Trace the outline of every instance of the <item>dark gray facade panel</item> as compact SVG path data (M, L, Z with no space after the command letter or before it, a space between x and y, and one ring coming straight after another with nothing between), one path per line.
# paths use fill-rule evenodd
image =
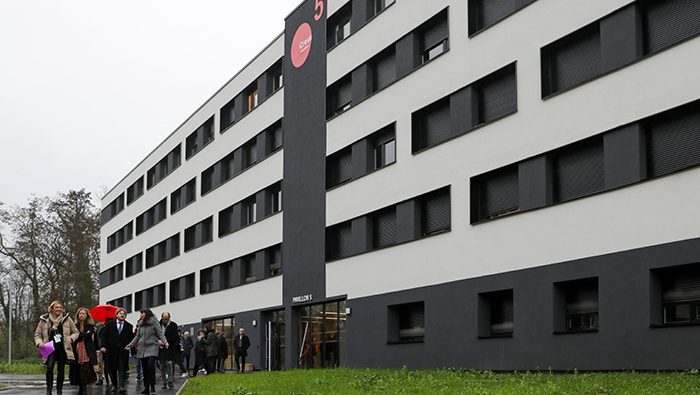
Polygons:
M396 44L396 69L397 79L405 76L411 72L419 63L420 59L420 43L417 37L418 33L414 31L398 40Z
M372 90L372 78L369 63L364 63L354 70L352 71L351 82L351 95L353 103L358 103L369 95Z
M551 162L546 156L542 155L522 162L518 165L518 192L519 206L520 210L527 210L535 208L542 207L552 204L553 200L552 189L552 171Z
M416 199L412 199L400 203L396 205L396 213L397 229L396 242L401 243L414 240L420 237L421 225L421 219L420 206Z
M352 313L347 320L348 367L433 368L450 366L470 369L519 370L547 369L564 370L690 369L697 366L700 361L696 351L700 345L696 326L654 328L649 326L660 321L661 311L659 286L653 283L651 273L652 269L700 262L700 239L694 239L495 275L370 297L348 300ZM555 316L562 320L562 306L556 306L555 283L596 277L598 281L600 326L597 332L554 335ZM514 328L513 337L485 339L479 339L479 294L513 288ZM388 344L388 306L425 301L425 338L424 343Z
M644 134L640 124L635 123L605 134L604 141L605 189L610 189L638 182L646 178L646 142Z
M372 156L371 148L372 148L368 139L362 139L352 145L352 152L351 156L352 164L352 170L351 174L356 178L357 178L368 173L371 168L370 163Z
M327 74L326 69L326 10L315 10L315 1L307 0L285 19L285 49L284 80L285 84L283 128L284 158L283 206L284 212L282 258L285 268L283 287L283 304L288 307L286 311L287 333L286 361L289 368L296 364L299 346L293 340L295 323L291 306L293 296L312 295L315 301L325 299L325 219L326 97ZM295 45L294 38L298 28L305 23L309 24L314 38L306 60L298 69L292 64L290 50Z
M601 48L601 66L602 72L610 71L641 58L643 51L642 18L638 7L634 4L617 11L602 19L600 24Z
M362 216L352 220L351 225L352 242L351 251L352 254L358 254L370 250L372 245L371 246L372 237L371 224L368 216Z
M474 105L474 90L472 86L468 86L450 96L450 134L454 136L461 134L471 129L477 119L473 113Z

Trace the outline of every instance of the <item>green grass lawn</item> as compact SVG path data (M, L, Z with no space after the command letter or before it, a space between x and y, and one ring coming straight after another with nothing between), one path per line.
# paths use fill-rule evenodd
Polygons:
M192 378L186 385L182 395L208 394L247 395L271 394L470 394L491 395L495 394L544 395L589 394L593 395L642 394L667 395L700 394L700 375L696 371L684 373L639 373L635 372L550 374L546 372L504 373L444 370L440 371L385 370L373 369L335 369L331 370L297 370L281 372L257 372L245 375L226 374Z
M45 370L42 361L38 360L34 361L23 361L13 362L12 364L4 363L0 363L0 374L44 374Z

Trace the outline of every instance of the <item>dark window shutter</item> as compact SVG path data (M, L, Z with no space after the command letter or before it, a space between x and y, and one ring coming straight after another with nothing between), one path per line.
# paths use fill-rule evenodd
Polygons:
M700 2L696 0L669 0L667 1L648 1L643 5L644 9L643 13L645 34L645 52L650 53L665 48L695 35L700 34Z
M517 111L517 96L515 67L509 67L502 73L498 73L494 78L490 78L481 86L480 93L480 101L479 105L480 123L485 123Z
M425 324L424 303L420 302L421 303L413 303L405 305L400 307L399 314L399 328L402 329L425 328Z
M434 146L450 138L451 137L450 128L450 115L449 98L435 103L419 113L419 118L418 122L419 134L418 149Z
M652 119L647 125L648 170L650 178L667 174L700 164L700 105L694 104L690 106L685 106L660 118Z
M508 334L513 332L513 291L505 291L494 294L491 299L491 307L490 311L491 315L491 335Z
M603 144L601 138L595 138L566 148L554 156L554 195L555 201L564 201L595 193L604 190L604 165Z
M558 47L552 51L549 65L552 82L552 86L551 93L563 90L599 75L601 71L601 47L599 29L598 23L593 25L573 34L565 39L561 44L554 44Z
M336 110L351 102L352 98L351 83L348 81L339 86L337 96L338 100L337 102L337 106Z
M375 75L375 82L374 87L375 91L382 89L396 80L396 72L395 53L392 51L382 58L378 60L376 64Z
M424 201L422 217L423 222L422 227L422 233L425 235L451 228L451 215L450 196L449 189L438 193L427 196Z
M374 215L373 228L373 248L380 248L396 244L396 237L397 233L396 222L396 212L394 206L390 209L384 210Z
M485 176L479 183L479 219L488 219L506 213L517 210L519 206L518 181L518 169L515 165L505 169L499 170Z
M583 281L578 281L570 284L566 291L566 314L583 314L598 313L598 290L597 281L585 280Z
M424 50L431 48L445 39L448 38L448 27L446 15L445 17L441 17L433 21L430 26L426 27L421 36L421 49Z
M349 180L352 178L352 163L351 150L347 149L335 154L329 158L329 162L327 186L329 188Z
M671 273L666 274L662 281L662 293L663 303L679 303L695 301L700 301L700 270L687 270L675 270Z
M351 222L339 224L327 229L327 260L342 258L351 255L352 251L352 233Z
M478 27L474 30L478 30L489 26L495 23L516 11L516 7L515 0L472 0L476 3L474 8L477 13Z

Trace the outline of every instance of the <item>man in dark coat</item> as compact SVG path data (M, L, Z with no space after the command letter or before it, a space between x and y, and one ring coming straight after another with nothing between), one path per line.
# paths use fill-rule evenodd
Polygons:
M187 372L189 372L190 366L191 357L191 353L194 347L194 343L190 334L189 331L185 331L184 335L182 338L183 361Z
M228 345L223 333L218 333L217 343L218 349L218 371L224 374L225 370L225 362L228 356Z
M116 311L116 319L108 321L100 333L100 350L106 358L113 391L126 392L125 383L125 379L128 368L129 352L124 348L130 343L134 336L133 331L133 326L125 320L127 314L125 309L121 308Z
M239 334L234 339L233 344L236 367L237 372L241 373L245 373L245 367L247 354L247 350L250 346L250 341L247 335L246 336L244 328L239 328Z
M177 324L170 320L170 314L167 312L163 312L161 316L160 324L167 342L174 346L167 348L160 348L159 355L161 376L163 383L162 389L170 388L174 388L173 380L174 378L174 362L177 355L176 348L179 348L180 341L179 330Z
M206 334L203 340L206 350L206 355L205 368L208 374L214 373L215 364L218 357L218 346L215 331L212 329L210 324L206 324L205 327Z

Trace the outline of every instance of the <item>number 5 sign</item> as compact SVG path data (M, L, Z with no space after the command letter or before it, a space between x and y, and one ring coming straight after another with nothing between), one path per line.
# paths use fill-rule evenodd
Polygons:
M314 20L317 21L322 17L324 10L324 1L322 0L315 0L315 6L314 10L317 12L314 15Z

